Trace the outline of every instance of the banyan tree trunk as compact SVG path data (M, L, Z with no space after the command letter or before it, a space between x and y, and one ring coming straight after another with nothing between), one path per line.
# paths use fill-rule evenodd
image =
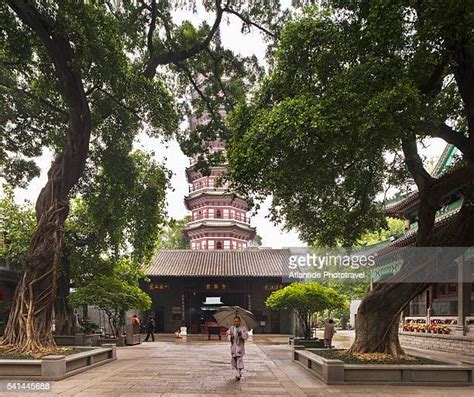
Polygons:
M379 352L397 356L404 354L398 338L398 330L399 320L401 312L408 302L426 289L429 285L420 283L406 284L382 284L378 285L364 297L358 310L356 320L356 337L354 342L349 351L351 353L366 353Z
M75 120L81 121L85 119L89 127L78 131L84 133L77 136L68 133L71 140L67 143L63 152L53 163L48 175L48 182L41 192L36 204L37 228L32 238L21 275L16 290L2 344L4 349L17 352L35 354L53 349L55 345L51 327L57 284L57 271L60 258L64 232L64 225L68 212L68 194L83 172L88 151L88 144L90 135L90 114L86 105L87 112L78 114L71 118L69 132L73 129Z
M64 225L68 212L68 193L77 181L83 170L88 150L88 135L86 140L73 143L75 151L71 149L72 144L68 143L63 153L53 164L48 174L49 178L39 197L36 206L37 222L37 228L32 238L21 275L17 286L2 344L7 350L24 353L37 353L50 350L55 347L51 326L57 286L57 271L60 258L64 231ZM66 172L65 167L69 168Z
M19 0L9 0L8 4L25 25L29 26L42 42L55 69L63 99L67 107L67 127L65 131L63 151L55 158L48 173L48 180L37 199L36 206L37 227L32 239L15 293L2 344L2 350L35 354L53 349L55 345L51 327L53 310L55 301L57 272L64 232L64 225L68 212L68 204L69 194L83 173L88 153L91 130L91 115L83 84L78 72L74 67L74 52L67 38L60 35L49 22L29 3Z
M50 349L54 344L51 328L56 286L56 274L63 234L62 228L64 221L60 221L67 215L67 206L63 203L55 202L42 216L38 223L36 232L33 236L21 276L17 286L7 326L4 335L3 345L8 345L14 351L26 353L35 353Z

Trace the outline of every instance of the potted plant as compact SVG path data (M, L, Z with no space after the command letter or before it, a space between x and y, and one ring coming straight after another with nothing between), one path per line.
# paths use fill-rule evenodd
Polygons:
M450 329L448 326L443 324L439 326L442 332L440 333L445 334L449 334L451 330Z

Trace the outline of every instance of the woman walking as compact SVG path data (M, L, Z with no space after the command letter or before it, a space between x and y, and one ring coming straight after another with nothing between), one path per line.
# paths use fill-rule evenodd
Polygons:
M241 320L239 316L235 316L234 321L234 325L228 329L226 334L228 338L231 343L231 363L232 367L236 372L236 380L240 380L241 378L242 371L244 367L243 357L245 354L245 341L248 337L248 331L246 327L241 325Z

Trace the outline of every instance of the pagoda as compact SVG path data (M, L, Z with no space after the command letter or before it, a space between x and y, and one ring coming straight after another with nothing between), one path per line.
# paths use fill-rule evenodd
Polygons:
M186 168L186 174L189 185L189 193L184 199L186 207L191 213L190 219L183 231L190 244L190 250L231 250L246 249L255 237L256 231L250 224L250 219L248 215L249 207L248 202L240 195L229 189L229 185L224 178L227 168L225 163L211 166L205 175L196 168L197 156L190 158L190 166ZM218 152L225 151L226 145L218 139L204 143L206 152L212 155ZM190 128L209 122L209 115L205 114L200 118L191 115L189 120ZM225 117L225 110L221 109L220 114Z

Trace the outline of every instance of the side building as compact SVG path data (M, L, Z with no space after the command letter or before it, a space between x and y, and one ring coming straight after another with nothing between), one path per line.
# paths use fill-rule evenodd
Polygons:
M474 355L474 286L472 282L474 273L474 251L471 247L457 260L458 274L451 282L436 282L411 301L402 314L400 330L400 340L406 345L428 349L434 349L444 351L452 351L465 354ZM384 260L384 258L396 258L396 252L415 245L418 226L418 219L419 197L416 191L409 194L396 197L386 204L385 215L405 220L405 233L381 244L381 248L378 252L378 262L383 264L375 269L372 274L372 283L377 283L385 278L397 273L401 265L400 261ZM463 200L461 192L453 191L444 198L443 206L437 210L435 221L435 230L440 231L449 226L452 219L460 210ZM455 167L457 156L457 149L451 145L447 145L433 171L433 176L437 177L449 172Z

